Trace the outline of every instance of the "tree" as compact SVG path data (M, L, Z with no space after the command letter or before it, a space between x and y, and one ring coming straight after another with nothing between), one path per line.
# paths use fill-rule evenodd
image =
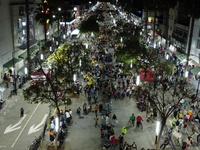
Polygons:
M156 150L160 149L160 141L164 128L166 124L167 120L178 106L180 105L180 101L183 99L191 98L194 94L194 90L190 87L191 85L187 83L181 81L179 82L175 82L171 83L169 87L167 87L167 83L168 85L166 78L164 78L159 81L156 82L158 82L156 88L153 90L149 89L149 87L144 88L147 92L148 100L152 107L156 109L158 112L161 125L156 146Z
M131 63L136 64L137 58L143 54L145 54L147 50L146 49L144 46L145 45L140 44L140 34L141 28L137 26L130 24L132 23L117 22L117 25L112 28L113 31L116 31L114 40L115 39L116 39L115 41L116 45L119 45L115 52L115 54L117 57L117 61L119 62L123 62L129 71L129 66ZM119 41L122 39L124 41Z
M83 20L81 23L80 27L80 31L81 33L85 33L90 32L99 33L99 26L97 22L97 15L94 15L90 16L87 20Z
M32 82L31 86L23 91L24 96L25 100L31 103L49 103L56 108L57 112L58 119L60 119L60 111L59 106L65 104L66 101L68 97L68 94L73 93L74 93L74 84L73 78L75 73L76 75L78 71L78 64L80 57L83 57L82 53L84 46L80 43L72 43L72 45L65 43L65 44L61 46L51 55L50 55L45 63L46 63L51 66L48 70L43 68L43 63L38 59L39 68L38 72L40 72L45 76L46 80L47 81L41 82L42 81L36 82ZM57 132L55 146L57 149L57 144L58 136L59 132ZM85 59L88 60L89 62L89 59Z

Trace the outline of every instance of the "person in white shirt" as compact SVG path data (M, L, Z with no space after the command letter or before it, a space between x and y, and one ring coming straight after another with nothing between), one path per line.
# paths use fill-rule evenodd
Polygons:
M67 109L65 113L66 116L66 120L69 125L70 122L70 114L68 110Z

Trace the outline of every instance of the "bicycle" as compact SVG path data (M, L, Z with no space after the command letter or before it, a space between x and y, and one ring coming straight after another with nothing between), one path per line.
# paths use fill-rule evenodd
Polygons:
M29 150L37 150L42 143L42 136L37 137L39 138L36 137L34 141L32 143L29 148Z

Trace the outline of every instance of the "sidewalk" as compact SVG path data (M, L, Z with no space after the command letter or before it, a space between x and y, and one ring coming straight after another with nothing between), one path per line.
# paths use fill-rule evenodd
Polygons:
M0 113L2 113L6 107L7 107L11 104L11 100L10 102L8 96L9 96L12 89L13 89L13 86L10 82L9 84L9 88L6 88L6 83L4 82L3 81L0 85L1 90L0 93L3 95L1 95L3 102L4 100L4 105L3 105L1 110L0 108Z

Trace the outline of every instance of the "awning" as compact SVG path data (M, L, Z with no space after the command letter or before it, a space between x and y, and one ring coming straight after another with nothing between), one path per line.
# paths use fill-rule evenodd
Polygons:
M183 54L177 53L176 56L180 61L184 61L183 60L187 59L187 55L185 54Z
M195 68L190 70L190 72L194 75L198 74L200 71L200 67L195 67Z
M25 52L19 55L18 58L26 59L27 57L27 51L25 51Z
M76 29L72 31L71 36L74 35L78 35L80 31L77 29Z
M3 68L8 68L12 67L22 59L12 58L14 59L12 59L3 65Z

